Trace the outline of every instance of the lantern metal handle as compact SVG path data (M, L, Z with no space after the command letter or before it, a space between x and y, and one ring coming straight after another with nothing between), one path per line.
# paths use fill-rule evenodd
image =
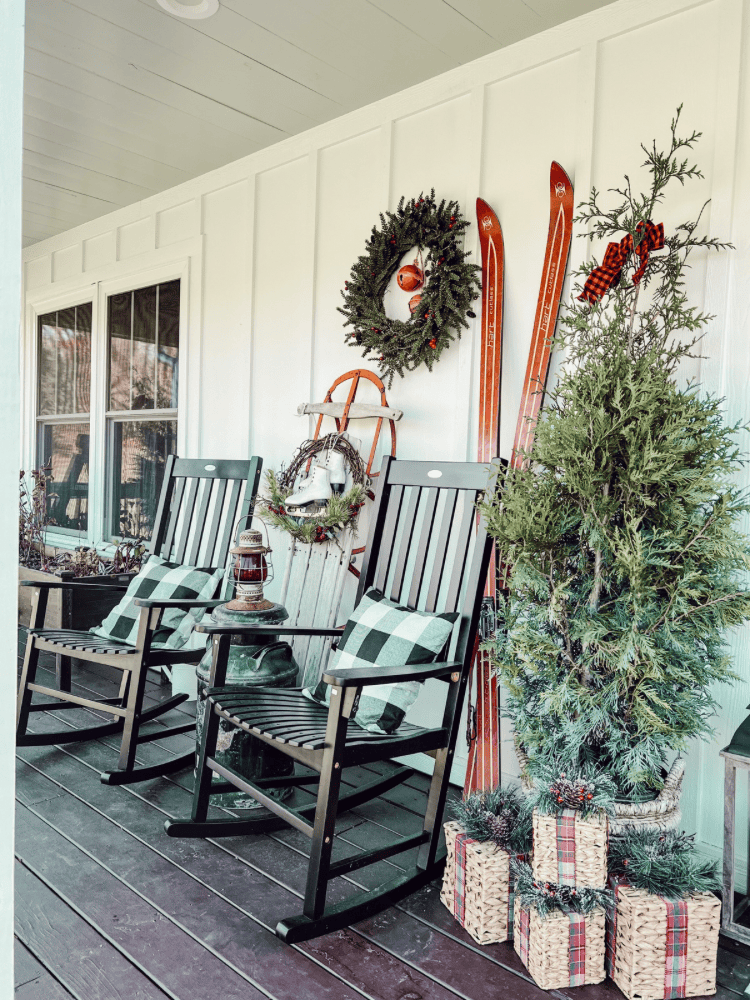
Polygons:
M236 526L235 539L235 545L239 545L240 527L243 521L250 520L252 527L252 521L255 516L255 512L240 516L238 519ZM265 532L266 547L267 547L269 554L273 551L270 546L270 538L266 527L263 521L261 519L261 525Z

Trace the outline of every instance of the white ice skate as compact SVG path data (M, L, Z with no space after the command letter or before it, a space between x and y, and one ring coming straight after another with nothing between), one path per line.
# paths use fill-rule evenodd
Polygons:
M312 467L311 472L304 482L301 489L286 500L287 509L306 507L313 505L325 506L332 494L330 474L328 469L317 465Z
M338 494L343 494L345 490L346 478L346 469L344 455L340 452L333 449L328 451L325 462L325 468L329 471L332 491Z

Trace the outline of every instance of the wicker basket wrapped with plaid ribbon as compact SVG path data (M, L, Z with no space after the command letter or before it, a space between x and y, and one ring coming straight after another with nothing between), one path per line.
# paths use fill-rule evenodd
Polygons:
M490 841L480 842L470 837L459 822L452 821L445 824L447 856L441 892L441 900L459 922L477 943L484 945L506 941L512 936L513 916L513 896L511 884L510 865L511 854Z
M534 876L538 880L579 887L604 887L607 882L607 816L603 814L592 814L585 818L577 809L565 808L554 814L544 814L535 809L533 815L533 855L532 868Z
M607 972L629 1000L670 1000L674 998L705 996L716 993L716 967L721 903L711 892L696 893L684 900L671 900L628 885L615 885L615 906L607 921Z
M596 907L586 914L569 909L558 909L541 916L535 906L523 906L517 902L514 919L514 949L539 987L548 990L602 982L605 977L605 909Z

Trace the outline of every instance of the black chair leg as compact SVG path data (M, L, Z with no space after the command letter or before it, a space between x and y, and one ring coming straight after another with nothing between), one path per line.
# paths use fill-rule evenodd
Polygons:
M448 747L438 751L435 758L435 764L429 791L423 829L425 833L429 834L429 840L420 849L417 862L418 867L428 870L435 862L439 847L442 830L442 820L447 792L448 781L445 772L452 755L449 756Z
M16 723L16 741L18 745L22 745L23 740L26 735L30 707L33 694L28 685L35 682L39 653L34 635L28 634L23 666L19 686Z
M303 912L307 917L316 920L322 916L325 909L329 871L341 780L341 768L333 759L334 755L332 752L321 773L318 795Z
M213 772L207 765L208 757L215 757L220 724L220 718L213 709L211 702L207 698L202 737L193 796L191 815L192 822L204 823L207 819L213 776Z

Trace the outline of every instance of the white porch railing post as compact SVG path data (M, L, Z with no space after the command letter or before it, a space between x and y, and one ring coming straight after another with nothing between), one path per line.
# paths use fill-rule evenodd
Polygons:
M7 430L0 468L0 563L5 570L0 576L0 814L3 818L0 828L0 997L12 997L14 988L13 967L13 878L14 720L16 665L17 587L15 568L17 561L17 501L19 456L12 428L19 428L19 341L21 314L21 216L23 67L24 55L24 0L1 0L0 9L0 179L0 337L0 425Z

